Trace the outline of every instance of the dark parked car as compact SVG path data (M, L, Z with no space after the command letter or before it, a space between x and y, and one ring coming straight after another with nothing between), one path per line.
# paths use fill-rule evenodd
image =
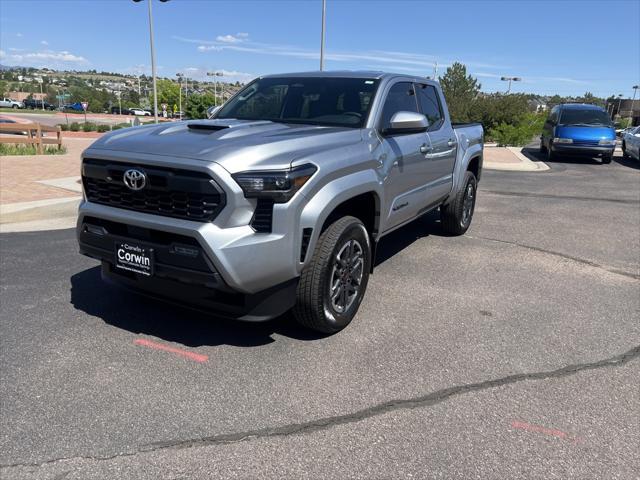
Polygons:
M43 105L45 110L54 110L57 108L53 105L46 101L34 99L32 98L23 100L24 108L35 109L43 109Z
M116 114L129 115L131 114L129 109L125 108L124 107L120 109L120 107L116 106L112 106L111 109L111 114Z

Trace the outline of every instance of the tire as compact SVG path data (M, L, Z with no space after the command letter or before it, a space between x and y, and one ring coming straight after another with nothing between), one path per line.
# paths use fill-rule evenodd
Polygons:
M12 104L12 108L14 109L17 109L18 107L18 106L14 104L13 106Z
M371 261L371 245L369 235L363 223L355 217L346 216L336 220L321 234L311 260L302 272L297 289L297 297L293 312L295 318L302 326L324 333L335 333L346 327L352 320L358 310L365 293L369 276ZM337 295L331 297L332 285L337 285ZM347 265L341 266L340 260L349 261Z
M464 187L457 192L455 198L448 204L440 207L441 224L444 231L449 234L456 235L462 235L467 231L471 223L475 206L475 202L477 195L477 180L472 172L468 171L465 174L463 183Z
M630 157L626 150L626 143L624 142L622 142L622 146L621 146L623 154L623 158L628 159Z
M546 149L546 159L547 161L551 161L555 160L556 156L552 151L551 146L550 144Z
M541 154L546 154L547 150L546 146L544 144L544 139L542 138L541 137L539 150Z
M602 163L605 164L610 164L612 161L612 155L604 155L602 158Z

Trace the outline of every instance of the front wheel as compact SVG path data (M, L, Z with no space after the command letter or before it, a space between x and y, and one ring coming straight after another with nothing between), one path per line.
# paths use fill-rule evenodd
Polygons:
M448 204L440 207L441 224L444 231L453 235L461 235L465 233L469 227L474 213L477 188L477 182L476 178L472 172L468 171L464 175L463 188L459 190L453 200Z
M297 289L297 297L293 312L295 319L301 324L308 328L325 333L334 333L343 329L350 323L358 310L364 296L368 281L371 263L371 246L368 232L360 220L351 216L345 216L335 221L321 234L311 260L302 272Z
M629 158L629 155L626 148L626 143L624 142L622 142L622 146L621 146L623 154L623 158Z
M602 163L605 164L610 164L612 160L612 155L604 155L602 158Z
M18 109L18 106L14 104L13 106L12 104L12 108L14 109Z

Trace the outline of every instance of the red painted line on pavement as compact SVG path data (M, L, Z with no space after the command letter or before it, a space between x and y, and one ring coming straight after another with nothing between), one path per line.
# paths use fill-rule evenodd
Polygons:
M135 339L134 344L143 346L176 354L200 363L208 362L208 355L199 354L192 352L154 342L149 340L143 339Z
M516 421L511 421L511 427L531 432L541 433L550 436L554 436L566 440L571 440L577 443L580 439L571 437L568 433L557 429L549 428L538 425L531 424L526 422Z

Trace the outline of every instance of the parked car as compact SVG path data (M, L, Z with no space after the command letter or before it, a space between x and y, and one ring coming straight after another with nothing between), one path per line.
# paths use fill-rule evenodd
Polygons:
M152 114L148 111L144 110L140 108L132 108L130 109L129 110L130 114L138 116L149 116Z
M57 108L53 105L46 101L30 98L31 99L26 99L22 101L24 108L35 109L55 110Z
M111 114L115 114L130 115L131 113L129 109L125 108L121 108L117 106L113 106L112 108L111 106Z
M0 107L5 108L11 108L15 109L24 108L22 102L19 102L15 100L13 100L9 98L2 98L2 100L0 100Z
M541 138L540 151L547 155L547 160L551 161L558 155L572 155L593 157L597 156L601 157L603 163L610 163L615 149L616 137L612 122L605 110L598 106L587 104L559 104L552 109L544 125Z
M631 127L631 130L627 129L622 139L622 149L624 157L631 157L635 159L640 161L640 126L635 127Z
M483 159L483 132L481 124L452 125L440 85L424 77L363 72L316 72L307 74L263 76L247 85L208 120L189 121L180 129L171 123L106 134L83 153L82 176L85 198L80 205L77 236L82 254L101 260L103 276L128 287L160 298L203 308L222 316L254 321L271 319L291 309L296 319L305 326L323 332L336 332L350 323L361 304L375 260L376 245L383 236L432 210L439 210L442 231L455 235L464 234L471 224Z
M74 102L76 103L69 104L65 104L63 107L64 110L72 110L80 112L84 112L84 110L81 102Z

